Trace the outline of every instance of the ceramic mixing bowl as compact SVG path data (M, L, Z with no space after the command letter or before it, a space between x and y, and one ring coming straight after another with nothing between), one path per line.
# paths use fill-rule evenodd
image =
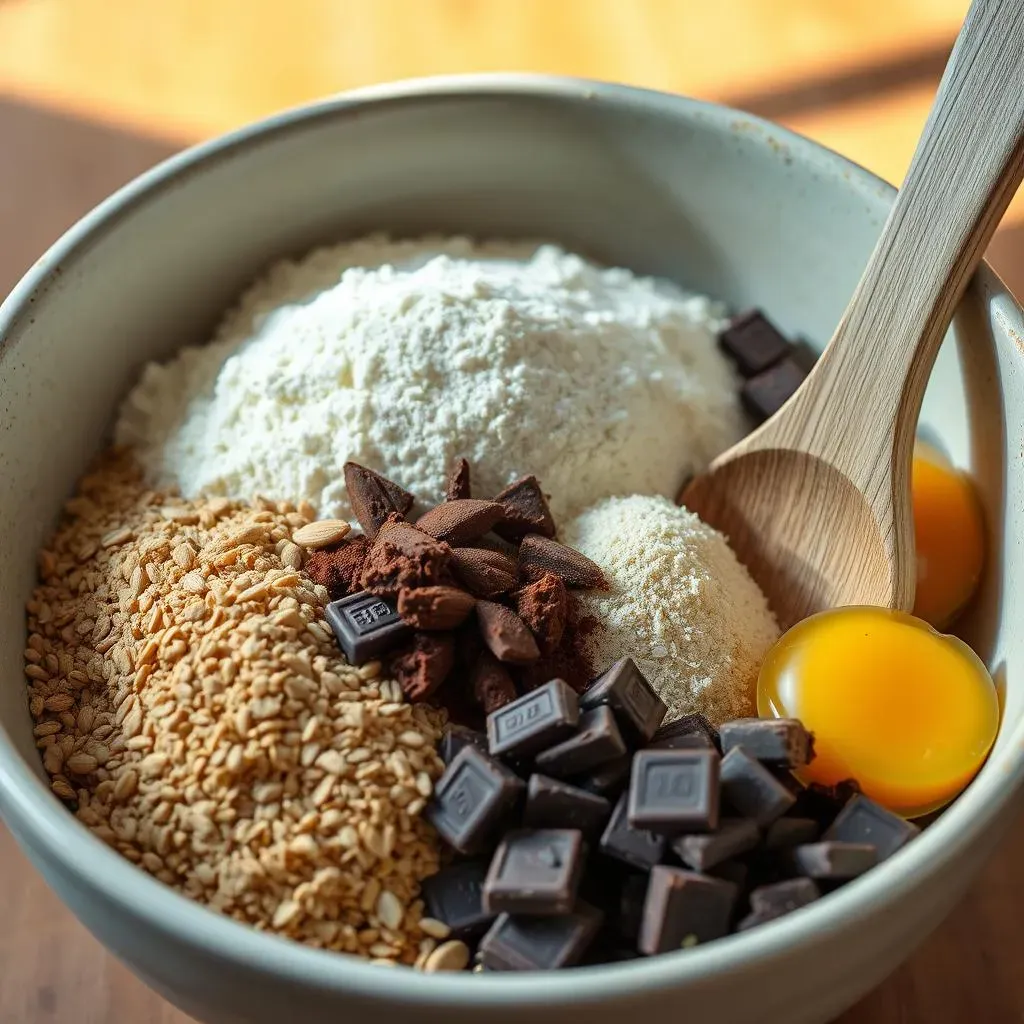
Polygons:
M784 330L819 346L832 331L883 222L894 191L863 170L786 130L725 108L629 88L537 77L502 76L425 81L374 88L284 114L176 157L134 182L81 221L34 266L0 311L0 811L34 865L90 930L136 973L180 1008L208 1024L443 1022L447 1024L611 1024L622 1020L816 1023L828 1020L880 981L939 923L974 877L1018 804L1024 778L1024 639L1018 602L1024 578L1024 463L1024 319L1020 308L988 267L979 269L939 359L925 402L922 429L976 475L987 518L992 547L984 588L967 628L1003 690L1005 712L997 745L976 782L920 839L842 891L771 925L695 949L626 964L532 975L431 975L380 967L262 935L188 901L123 860L82 827L49 793L34 745L22 674L23 602L33 583L34 554L87 460L102 444L116 405L143 363L205 338L241 288L271 260L328 241L381 228L402 235L433 231L551 238L604 262L669 277L739 308L761 305Z

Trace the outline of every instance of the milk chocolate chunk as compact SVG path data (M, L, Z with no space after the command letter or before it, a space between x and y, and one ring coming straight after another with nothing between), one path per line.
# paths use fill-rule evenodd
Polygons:
M518 830L507 833L495 851L484 885L484 907L488 912L539 915L562 915L570 913L574 906L583 866L583 834L576 829L557 829Z
M752 818L762 827L766 827L792 807L796 799L793 793L765 767L748 755L742 747L735 747L722 759L720 766L721 797L740 816Z
M672 951L710 941L728 934L732 912L737 896L737 889L732 883L679 868L658 865L651 870L638 941L639 950L648 955Z
M580 698L581 709L588 710L601 705L608 705L615 715L625 738L638 745L643 745L650 741L660 725L667 711L666 706L637 667L632 658L627 657L619 660L593 682Z
M455 546L465 545L481 537L492 529L504 516L504 508L500 503L468 498L447 501L430 510L416 521L417 528L434 537Z
M805 372L796 360L788 356L779 362L755 376L748 379L742 387L740 394L741 402L756 422L763 422L776 413L799 388L806 376Z
M358 535L333 546L306 552L302 568L314 581L327 589L330 600L338 600L362 589L360 582L370 543L367 537Z
M765 832L764 841L765 850L781 850L816 841L821 833L820 825L813 819L809 818L785 816L778 819L771 824Z
M439 744L439 754L445 765L449 765L464 746L473 746L482 753L488 754L487 738L485 734L462 725L453 724L447 726Z
M569 602L567 590L561 579L548 572L532 583L520 589L516 595L517 609L520 617L532 632L543 655L551 655L559 645L563 637L569 613Z
M471 498L470 469L470 464L465 458L459 457L454 463L448 477L446 489L446 501L452 501Z
M421 897L426 905L427 915L446 924L451 930L450 938L462 940L472 939L482 934L496 917L483 908L483 886L489 865L484 861L460 861L443 868L435 874L424 879L421 884Z
M409 625L402 621L394 604L390 601L370 593L361 592L327 604L325 615L338 643L350 664L362 665L404 642L411 632Z
M499 661L515 664L525 664L539 659L540 651L532 634L526 625L515 612L495 602L480 600L476 605L477 617L485 644Z
M563 781L535 773L528 779L524 824L531 828L575 828L585 835L591 835L599 831L609 819L612 809L609 800L602 796L587 791Z
M577 731L572 735L537 755L535 763L539 770L558 777L579 775L626 754L627 749L613 714L607 706L600 706L582 713Z
M705 872L732 858L754 849L760 841L760 831L754 820L743 818L721 820L717 829L707 834L690 834L677 837L671 844L673 850L684 863L694 870Z
M398 611L402 619L417 629L430 631L454 629L466 620L474 608L477 599L459 588L448 586L428 586L400 590L398 596Z
M616 805L600 840L600 848L603 853L642 870L649 869L660 862L664 857L667 846L667 838L663 835L631 825L628 812L629 794L623 793Z
M517 691L513 679L505 667L493 657L489 651L484 650L476 660L470 676L470 688L475 701L488 715L513 702L517 697Z
M810 878L798 878L756 888L750 894L751 913L741 920L737 926L737 931L744 931L779 918L813 902L820 897L821 893L817 885Z
M496 495L492 500L504 506L504 519L494 527L494 533L514 543L530 532L549 538L555 537L555 524L546 498L536 477L531 475L520 478Z
M394 653L390 660L390 671L399 683L405 695L412 701L423 700L436 691L449 675L455 663L455 643L453 635L440 633L432 634L416 633L411 645Z
M480 848L514 806L524 788L524 784L514 773L472 746L465 746L446 769L435 786L434 797L424 813L443 839L461 853L471 853Z
M452 568L459 581L474 595L481 598L491 598L509 591L514 587L516 579L516 565L510 558L499 552L481 548L457 547L452 552Z
M374 471L353 462L346 462L343 469L350 504L354 514L367 536L373 539L381 525L393 514L404 516L412 506L414 499L410 493Z
M866 843L876 848L878 862L886 859L920 833L920 828L890 812L865 796L855 796L847 804L823 836L824 840L851 843Z
M821 881L841 881L854 878L878 864L878 856L876 848L872 844L845 842L833 840L798 846L791 851L792 864L797 873Z
M447 544L429 536L410 524L392 517L382 524L370 549L364 565L362 584L369 591L382 595L396 595L400 590L448 584L450 580L451 549Z
M752 757L765 764L789 768L798 768L807 765L814 758L813 737L797 719L780 719L742 718L723 724L720 730L722 748L725 753L740 745Z
M711 832L717 827L719 812L719 758L716 751L695 750L643 750L634 755L629 793L628 818L631 826L667 835L676 835L686 832Z
M556 679L488 715L487 728L491 756L508 756L521 757L530 756L546 748L572 732L579 721L578 697L564 681Z
M721 752L721 743L718 731L711 724L704 715L699 712L685 715L678 719L660 726L651 739L648 746L653 749L687 749L702 748Z
M567 915L543 917L501 915L482 939L479 948L480 961L485 969L494 971L529 970L551 970L572 966L578 963L597 934L603 919L603 912L582 901L578 901L572 913Z
M568 587L587 589L606 589L607 585L602 571L594 562L576 550L551 539L532 532L524 538L519 549L519 573L525 579L530 580L538 578L546 573L552 573L560 577Z
M735 362L740 373L745 377L752 377L766 370L789 354L791 350L791 344L761 311L754 309L739 315L732 319L718 337L719 345Z

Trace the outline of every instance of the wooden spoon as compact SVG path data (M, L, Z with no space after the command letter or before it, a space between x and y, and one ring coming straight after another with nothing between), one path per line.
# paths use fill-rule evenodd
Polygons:
M974 0L955 45L910 168L860 282L825 352L799 390L776 415L717 459L683 490L680 501L727 535L737 555L763 589L783 629L814 612L839 605L869 604L910 610L915 592L914 535L909 483L916 426L927 379L956 306L1024 172L1024 0Z

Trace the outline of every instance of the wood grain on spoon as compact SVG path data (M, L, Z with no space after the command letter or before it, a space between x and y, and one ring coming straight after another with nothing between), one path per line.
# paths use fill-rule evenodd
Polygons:
M915 430L927 379L956 306L1024 172L1024 0L975 0L955 45L910 168L863 275L827 349L797 393L774 417L725 453L683 490L681 501L728 536L733 547L766 594L784 629L814 611L845 604L872 604L909 610L913 604L915 583L913 524L909 483Z

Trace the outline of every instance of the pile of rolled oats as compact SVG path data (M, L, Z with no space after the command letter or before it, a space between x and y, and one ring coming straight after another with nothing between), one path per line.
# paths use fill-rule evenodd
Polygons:
M245 507L220 499L192 502L147 490L130 456L112 452L83 479L49 548L40 553L40 583L28 604L29 638L25 656L35 734L55 793L104 841L160 880L238 920L320 947L433 969L464 965L462 943L445 942L446 926L423 917L417 883L438 869L438 839L419 815L443 766L434 750L440 723L431 708L406 703L396 681L381 678L379 663L353 668L340 655L323 616L326 593L301 572L303 552L291 536L315 517L313 508L257 500Z

